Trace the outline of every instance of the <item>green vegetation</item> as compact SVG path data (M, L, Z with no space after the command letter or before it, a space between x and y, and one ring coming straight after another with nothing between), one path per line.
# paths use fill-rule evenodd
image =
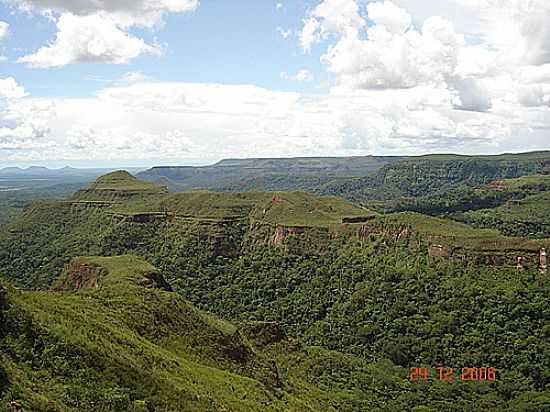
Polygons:
M520 200L512 200L507 202L503 205L492 209L485 209L471 212L467 212L457 217L459 219L467 223L476 227L492 227L509 236L520 236L536 238L550 238L550 219L549 215L550 207L550 191L544 193L528 196Z
M550 221L548 215L550 208L550 175L533 175L514 179L498 180L482 187L469 187L461 186L440 194L435 194L413 198L408 198L382 202L366 202L369 208L385 213L407 211L413 211L425 214L448 217L468 224L476 228L488 228L496 230L507 236L512 236L543 239L550 238ZM455 228L448 232L455 234Z
M8 287L7 301L1 312L3 319L0 337L0 357L9 385L1 391L0 411L12 400L32 411L158 411L237 410L241 411L272 410L312 410L307 404L282 389L272 363L253 348L235 326L202 313L171 293L141 288L123 280L134 277L134 264L138 272L150 268L149 264L130 257L85 259L86 263L93 263L107 269L106 279L113 276L117 281L106 283L97 290L84 290L76 294L41 292L18 292Z
M517 160L502 159L510 170L488 168L484 177L476 175L480 162L470 168L470 160L441 176L441 169L423 182L412 182L407 196L426 188L426 196L404 199L402 185L392 186L386 199L368 203L368 210L335 197L319 197L303 192L272 192L224 193L201 191L171 194L159 185L141 182L123 171L106 176L66 201L40 201L26 208L23 216L0 233L0 272L16 286L33 290L21 291L0 280L0 411L13 401L32 411L183 411L187 410L362 411L461 411L467 409L537 411L550 407L550 324L548 275L533 267L518 273L514 259L524 253L537 258L540 247L550 247L549 240L506 236L503 228L473 220L486 216L516 224L526 217L530 223L548 224L548 176L532 176L480 185L492 175L522 174L539 166L510 166ZM499 372L497 382L410 382L405 379L409 367L494 367ZM465 260L432 260L426 253L433 242L461 250ZM480 266L478 256L509 256L501 266ZM454 188L437 201L437 180ZM396 162L383 171L413 168ZM454 158L429 161L463 162ZM417 213L411 205L429 214Z
M166 193L167 189L153 183L139 180L125 171L116 171L100 177L87 188L80 191L75 194L72 199L80 201L113 201L118 199L122 196L126 198L150 196L157 196Z
M2 391L0 407L13 400L33 411L221 410L378 411L410 410L423 406L428 410L453 410L481 405L488 410L543 410L549 401L548 384L548 312L546 302L550 291L543 279L532 273L446 266L429 267L424 256L411 254L397 244L389 248L376 241L367 245L353 244L337 248L322 258L293 257L271 248L263 248L234 262L205 260L193 279L179 279L179 293L218 313L235 320L231 324L197 310L173 293L140 287L132 281L154 268L134 257L82 258L73 262L76 266L92 264L107 270L98 289L82 289L78 293L22 292L3 286L2 325L0 332L0 354L7 384ZM411 383L405 380L407 366L490 366L498 368L498 382ZM265 320L280 322L299 341L281 337L256 339L248 334ZM239 322L255 320L255 328L241 327Z
M385 166L373 175L362 178L351 179L347 182L342 182L326 185L319 189L324 193L341 196L350 200L362 202L373 200L389 200L401 198L425 196L430 194L439 195L458 186L475 187L487 184L495 180L517 178L522 176L538 174L546 170L550 161L550 153L544 152L539 154L481 158L473 157L434 157L418 158L395 162Z
M82 184L77 183L75 184L61 184L43 188L34 188L26 190L0 191L0 227L14 221L23 211L28 204L39 199L65 199L77 190L81 188Z
M169 187L173 191L191 190L196 188L226 191L285 191L300 190L322 195L333 195L359 202L380 199L386 200L414 196L421 196L431 193L443 193L457 185L475 186L499 179L512 178L544 172L550 170L550 152L533 152L529 153L492 156L432 155L413 157L372 157L269 159L229 159L207 167L156 167L138 174L139 178L156 182Z

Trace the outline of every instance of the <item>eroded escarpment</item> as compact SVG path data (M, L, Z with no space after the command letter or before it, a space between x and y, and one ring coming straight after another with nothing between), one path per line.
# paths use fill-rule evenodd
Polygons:
M97 265L91 264L87 264L76 262L72 262L64 266L63 274L58 285L54 286L53 290L57 291L76 292L85 289L97 289L101 281L101 278L107 275L107 270Z
M463 247L454 245L430 244L428 248L428 254L432 261L452 261L470 264L477 266L514 267L520 271L537 269L542 273L548 273L548 259L546 249L542 247L540 250L532 249L509 249L484 251L482 250L469 250Z

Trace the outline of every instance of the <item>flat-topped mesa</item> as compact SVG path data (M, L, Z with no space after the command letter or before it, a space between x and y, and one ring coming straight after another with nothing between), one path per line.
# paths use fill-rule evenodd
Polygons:
M140 180L135 177L126 171L120 170L104 175L100 177L86 188L81 190L74 194L71 200L76 201L88 201L93 202L112 201L139 197L160 196L168 192L167 188L154 183Z
M156 268L140 258L130 255L125 256L103 257L82 257L73 259L69 264L65 265L63 274L52 289L55 291L70 292L75 292L123 284L125 288L131 285L142 287L149 289L158 289L171 292L172 289L170 285Z

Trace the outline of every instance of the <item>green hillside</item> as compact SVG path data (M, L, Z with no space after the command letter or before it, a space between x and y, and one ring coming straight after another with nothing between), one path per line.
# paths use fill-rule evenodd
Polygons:
M94 201L115 200L121 197L128 198L150 196L158 196L167 193L167 189L154 183L139 180L129 173L125 171L116 171L100 177L86 188L75 193L72 200L85 201Z
M476 186L498 179L515 178L550 171L550 152L543 151L517 154L506 154L493 156L433 155L410 157L370 157L328 158L262 159L228 159L211 166L197 167L156 167L140 173L137 177L169 186L172 191L192 190L197 188L226 191L286 191L299 190L322 195L337 195L353 201L385 200L426 195L430 193L442 193L457 185Z
M77 293L19 292L8 286L0 286L2 292L0 350L3 383L0 387L0 410L5 410L7 404L14 402L26 410L39 411L174 411L223 410L246 411L269 410L301 411L331 409L330 402L349 401L335 393L325 393L325 400L310 399L311 392L320 391L304 381L299 391L284 385L273 362L252 345L237 327L199 311L172 293L136 286L130 279L141 276L142 272L154 269L147 263L131 256L110 258L86 258L73 262L76 266L93 264L105 271L105 282L96 290L81 290Z
M521 236L535 238L550 238L550 176L529 176L518 179L500 181L493 183L493 191L519 194L495 207L477 210L467 211L456 218L475 227L490 227L498 229L501 233L511 236Z
M0 410L10 411L7 405L17 405L31 411L349 411L440 410L457 411L475 406L490 410L544 410L550 399L544 387L548 382L548 349L545 296L549 293L546 283L528 280L533 274L471 270L450 267L426 268L420 259L402 250L374 244L368 247L347 247L321 260L294 260L284 255L265 251L249 256L232 270L227 266L207 288L188 283L185 293L204 306L234 320L227 322L200 311L175 294L135 283L146 273L157 270L137 257L77 258L66 275L74 279L92 266L101 270L102 280L97 287L70 292L43 292L17 291L0 280ZM420 383L406 381L407 366L444 364L456 367L478 365L495 367L499 372L498 382ZM209 269L203 265L199 272L204 280ZM276 325L281 324L293 338L289 338ZM453 316L459 310L463 317Z
M32 411L294 411L384 411L405 410L424 405L430 410L452 410L456 400L467 406L476 405L494 411L515 407L539 408L549 401L546 393L534 391L543 384L536 381L537 373L545 364L532 365L523 387L517 387L513 372L506 371L496 352L494 360L483 359L483 350L467 356L468 339L460 338L455 342L452 362L476 361L502 368L502 381L497 383L465 382L451 389L450 383L416 383L405 380L407 371L393 362L402 363L406 341L401 339L394 347L379 346L400 328L412 327L416 321L402 312L400 324L384 326L374 314L376 302L364 304L356 313L366 317L368 324L341 324L344 314L359 304L367 289L355 292L351 301L337 311L332 311L323 322L313 322L307 334L317 347L306 346L299 340L288 338L276 323L256 321L227 322L198 310L174 293L137 284L144 274L159 271L145 261L133 256L91 257L74 259L65 276L75 279L93 267L101 271L102 280L96 287L70 292L39 292L19 291L0 281L0 410L11 410L9 405ZM527 355L536 357L532 361L544 362L529 348L516 345L517 355L508 361L511 366ZM500 289L488 276L477 282L484 285L484 296L488 297ZM390 288L388 281L377 277L383 272L370 272L377 276L361 287ZM418 339L417 345L432 353L435 361L444 354ZM520 290L519 281L506 285L511 297L500 298L507 302ZM526 289L533 297L529 307L536 308L540 303L535 290ZM399 290L412 280L402 272L403 280L394 284ZM539 340L540 322L533 320L533 337ZM507 391L520 391L511 399L504 398ZM418 364L431 361L419 352ZM419 309L423 314L426 296L421 296ZM369 337L374 329L380 327L379 338ZM306 308L309 303L296 300L294 305ZM241 289L245 300L252 289ZM423 282L430 282L434 274L427 274ZM516 330L510 338L516 340L521 336ZM319 293L321 284L308 290ZM449 322L434 317L429 322ZM345 303L341 298L335 300L335 306ZM464 324L468 335L473 325ZM282 300L277 307L284 309L286 305ZM505 351L507 339L499 345ZM368 262L365 254L360 264ZM475 289L464 289L466 295ZM390 305L403 305L397 300ZM451 307L459 302L446 302ZM329 328L332 322L338 329Z
M517 178L522 176L539 174L549 170L550 164L550 151L514 155L490 156L452 156L442 155L413 158L394 162L385 166L374 174L363 178L350 179L342 182L332 182L322 186L318 189L318 193L337 195L354 201L387 200L402 198L444 194L458 186L474 187L490 183L495 180Z
M320 197L302 192L271 192L223 193L204 191L169 193L162 187L118 171L65 200L36 202L27 207L23 215L0 233L0 274L19 290L0 280L0 411L13 401L27 410L48 411L254 411L258 410L303 411L458 411L480 408L487 410L545 410L550 401L549 349L548 274L539 272L539 250L550 247L549 240L506 236L494 228L479 228L440 215L432 216L415 212L377 213L335 197ZM499 374L496 382L410 382L405 378L410 367L495 367ZM472 199L487 199L492 192L503 208L509 193L524 200L545 194L547 177L539 176L472 187ZM525 270L516 270L517 256L524 256ZM434 244L449 256L430 254Z
M381 202L367 202L368 207L383 213L410 211L436 216L442 216L466 223L475 228L484 228L498 230L502 235L541 239L550 238L550 219L548 215L550 208L550 175L532 175L513 179L496 180L486 185L475 187L460 186L442 193L418 197Z

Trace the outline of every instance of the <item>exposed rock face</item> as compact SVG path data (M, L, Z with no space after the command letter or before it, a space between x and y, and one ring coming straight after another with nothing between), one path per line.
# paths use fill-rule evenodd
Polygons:
M498 181L494 181L488 184L488 187L495 190L504 190L508 188L509 187L507 183L501 180L496 180Z
M428 253L429 257L436 261L441 261L450 260L473 264L477 266L514 267L519 271L539 268L542 272L546 273L548 269L546 253L543 248L539 253L527 250L505 251L492 251L484 253L477 251L466 250L462 248L448 245L434 244L428 245Z
M414 233L409 227L400 225L386 225L370 224L366 224L359 227L356 232L356 237L360 240L367 240L371 236L382 236L392 240L401 241L408 243L412 241Z
M149 272L143 274L143 278L139 281L139 285L151 289L158 289L170 292L174 291L173 290L169 283L165 280L161 273L157 272Z
M76 292L83 289L98 289L101 277L107 275L107 271L103 268L99 266L93 265L75 263L71 263L65 266L64 271L65 277L61 284L53 288L56 291L67 291Z
M441 245L430 245L428 249L428 254L430 258L438 260L442 260L447 259L452 257L454 251L452 247Z
M282 245L284 241L288 236L306 233L307 227L301 227L297 226L291 227L282 226L278 225L280 226L276 226L272 237L269 243L273 245Z

